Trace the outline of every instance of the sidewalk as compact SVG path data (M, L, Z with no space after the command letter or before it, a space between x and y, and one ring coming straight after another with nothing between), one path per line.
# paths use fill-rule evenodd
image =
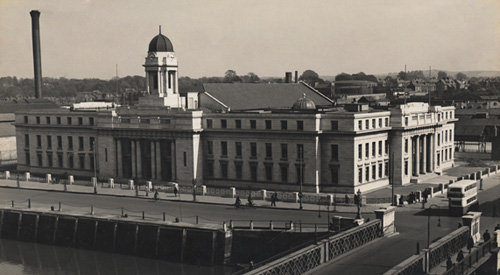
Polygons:
M75 184L71 185L66 185L67 190L65 191L63 184L44 183L28 181L20 181L20 187L18 187L16 179L0 179L0 187L52 191L52 192L67 192L85 194L94 194L94 188L91 186L84 186ZM146 192L142 189L138 191L138 196L136 196L136 191L124 188L120 188L120 184L115 184L115 188L103 187L99 183L97 189L97 196L106 196L127 197L148 200L153 200L154 192L149 192L149 196L146 196ZM235 198L204 195L196 194L196 203L216 204L227 205L234 205ZM253 200L258 207L281 209L299 209L299 203L277 201L277 207L270 207L271 202L257 199ZM193 194L180 194L176 197L172 192L166 192L162 190L159 193L159 199L171 201L193 202ZM338 204L330 206L330 211L337 213L357 213L357 206L350 204ZM361 213L366 214L373 214L378 208L389 206L389 204L377 204L375 205L364 205L361 209ZM303 210L310 211L318 211L318 204L303 203ZM326 211L326 206L322 205L321 208L322 211ZM242 202L246 204L246 198L241 198Z

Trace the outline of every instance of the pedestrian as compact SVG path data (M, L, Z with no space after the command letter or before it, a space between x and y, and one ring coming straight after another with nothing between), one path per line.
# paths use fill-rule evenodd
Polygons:
M276 207L277 194L276 191L273 195L272 193L271 200L271 206L274 207L272 206Z
M400 196L399 200L399 204L402 206L404 206L404 201L403 197L405 196L401 195L403 196Z
M156 189L154 195L154 199L156 202L159 198L159 193Z
M178 191L178 190L177 186L174 186L174 196L177 197Z
M500 230L500 224L497 224L495 227L495 231L498 230Z
M483 233L483 238L484 242L485 242L489 241L491 237L489 231L488 233L488 229L487 228L484 234Z
M460 250L457 255L456 262L457 260L457 263L463 260L464 258L463 252L464 251Z
M348 204L349 204L349 197L346 193L345 198L345 203Z
M149 197L149 187L150 186L146 185L145 190L146 197Z
M474 246L474 241L472 237L469 237L468 241L467 242L467 248L469 252L470 254L471 252L471 250Z
M446 262L446 266L447 270L449 270L453 267L453 263L452 262L451 257L448 257L447 261Z

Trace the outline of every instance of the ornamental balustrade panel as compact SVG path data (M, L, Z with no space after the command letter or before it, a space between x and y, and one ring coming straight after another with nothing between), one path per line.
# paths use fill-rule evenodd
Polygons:
M473 250L471 254L467 255L463 260L455 264L451 269L446 271L443 275L458 275L467 274L471 269L474 264L478 262L484 257L489 255L489 253L494 246L491 239L481 245L475 250Z
M320 265L321 263L321 247L316 247L316 248L292 258L288 259L280 264L275 265L259 274L266 275L279 275L298 274L302 274Z
M441 241L440 239L436 244L431 245L430 249L429 262L429 270L436 266L445 261L450 256L454 254L460 250L465 246L470 235L467 227L462 227L451 233L449 236L454 236Z
M369 242L379 237L381 233L381 220L374 220L374 221L367 223L364 225L348 231L337 236L329 240L328 247L329 259L333 259L335 257L343 254L351 250Z

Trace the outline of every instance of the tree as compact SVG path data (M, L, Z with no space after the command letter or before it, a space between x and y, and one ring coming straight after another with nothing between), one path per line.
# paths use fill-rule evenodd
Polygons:
M342 72L344 73L339 74L335 76L335 81L342 81L349 80L353 80L353 77L349 74Z
M317 82L321 83L325 83L324 82L321 78L320 79L318 74L312 70L305 70L299 78L299 80L301 80L312 86Z
M403 71L400 71L397 76L399 79L403 80L407 80L407 73Z
M465 80L469 79L468 78L467 75L461 72L460 72L456 74L455 78L462 81Z
M439 71L438 74L438 79L446 78L448 76L446 72L442 71Z
M227 70L225 73L224 80L223 82L227 83L242 82L242 80L237 74L234 70Z
M248 74L242 77L242 81L245 83L256 83L260 81L260 79L257 75L252 72L249 72Z

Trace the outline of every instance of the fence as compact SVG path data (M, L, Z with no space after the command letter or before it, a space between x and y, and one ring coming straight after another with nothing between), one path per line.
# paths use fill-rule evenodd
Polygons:
M341 233L322 241L317 244L312 244L299 250L275 260L271 262L267 261L263 264L260 263L254 266L256 269L249 271L248 274L263 274L267 275L276 274L302 274L351 250L361 246L381 236L381 220L375 220Z
M443 262L450 256L461 250L465 246L470 235L468 227L461 227L446 236L431 244L429 249L424 249L417 255L415 255L402 262L384 274L385 275L399 275L422 274Z
M493 240L490 240L482 244L474 251L470 254L466 256L463 260L455 264L451 269L446 271L443 275L457 275L468 274L469 272L474 270L472 265L479 262L482 258L489 255L489 253L494 246Z

